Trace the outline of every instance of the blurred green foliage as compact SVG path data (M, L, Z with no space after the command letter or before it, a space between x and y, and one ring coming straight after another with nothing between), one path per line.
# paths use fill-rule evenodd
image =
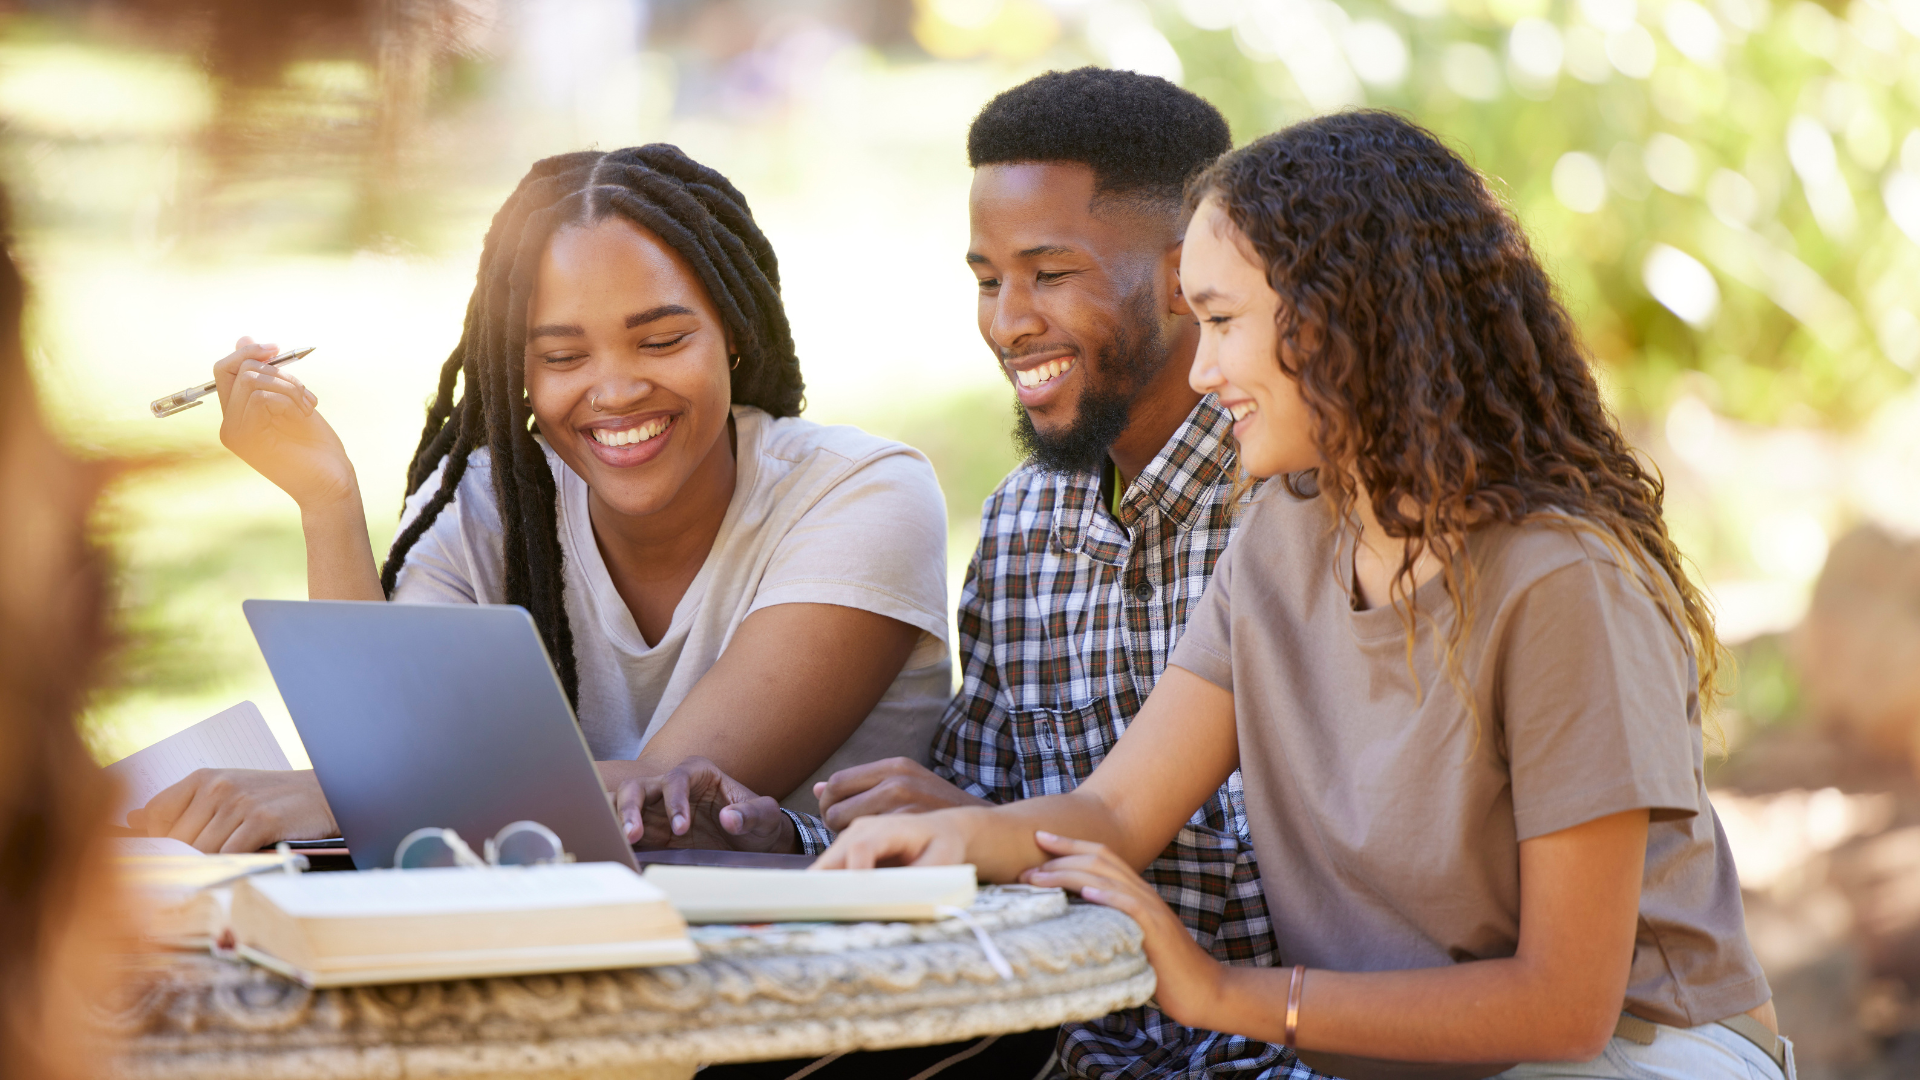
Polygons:
M1241 141L1317 111L1363 103L1402 110L1444 135L1500 186L1550 261L1596 355L1608 368L1617 408L1654 419L1684 390L1702 397L1721 414L1760 424L1856 425L1920 368L1920 2L1857 0L1825 7L1803 0L1718 0L1712 10L1690 0L1358 0L1337 5L1321 0L1184 0L1155 7L1155 23L1178 52L1189 86L1226 110Z
M1094 62L1171 74L1224 109L1241 143L1318 112L1366 104L1399 109L1437 130L1494 180L1557 276L1633 437L1669 469L1669 522L1706 579L1777 585L1766 611L1786 611L1817 569L1825 538L1865 505L1840 482L1838 438L1915 380L1920 339L1920 0L1144 0L913 0L911 33L880 34L848 12L906 9L905 0L655 0L620 42L598 41L576 9L502 1L497 26L464 39L387 41L345 14L330 34L269 34L217 53L170 23L117 24L60 4L0 15L0 154L36 299L30 329L44 397L64 432L87 445L208 454L206 460L129 483L105 517L122 559L129 643L124 677L92 713L95 747L110 757L249 694L276 711L237 600L305 594L297 515L279 494L217 450L209 411L156 425L143 402L188 382L241 331L288 335L327 346L311 374L361 466L382 551L431 374L452 343L484 224L530 160L555 150L667 138L739 182L778 246L819 420L855 423L925 450L947 491L954 579L971 548L979 503L1014 463L1009 395L973 330L970 282L963 269L966 120L993 93L1043 70ZM1786 658L1758 637L1744 660L1732 707L1764 726L1798 711ZM140 326L138 348L101 348L98 329ZM461 7L432 0L380 0L364 12ZM1798 617L1749 614L1730 622L1766 630Z
M1734 662L1730 683L1732 690L1723 708L1762 729L1779 726L1799 719L1802 713L1801 690L1789 651L1786 634L1767 634L1740 644L1731 650Z
M1014 426L1013 399L1008 390L995 387L957 392L938 399L912 403L899 410L864 417L860 426L874 433L907 443L923 452L934 465L946 497L948 521L954 532L949 543L966 545L964 551L950 552L950 557L970 557L975 535L974 529L986 497L1020 461L1011 433Z

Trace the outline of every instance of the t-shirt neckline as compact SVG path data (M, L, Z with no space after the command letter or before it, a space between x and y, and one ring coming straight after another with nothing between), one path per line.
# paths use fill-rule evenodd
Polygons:
M599 604L598 617L607 636L618 648L637 656L669 649L673 642L686 636L716 573L717 554L726 545L758 479L762 433L759 411L736 405L730 409L735 431L735 484L726 513L707 556L675 608L667 630L655 644L649 647L626 604L620 599L593 534L588 500L590 493L586 482L562 462L564 525L568 557L578 559L590 593L596 597L611 597L613 601Z
M1390 601L1362 610L1353 609L1353 550L1358 538L1345 527L1338 529L1335 551L1334 587L1341 607L1348 614L1351 633L1360 642L1374 644L1406 635L1403 606ZM1445 590L1444 573L1436 573L1414 589L1412 597L1415 607L1415 634L1427 622L1449 618L1453 605ZM1471 557L1471 540L1470 536L1465 551L1455 556L1456 561Z

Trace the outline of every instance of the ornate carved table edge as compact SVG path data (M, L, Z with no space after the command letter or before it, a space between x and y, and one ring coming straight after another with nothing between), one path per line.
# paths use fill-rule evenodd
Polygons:
M1088 905L1066 908L1056 893L994 893L997 914L991 937L1016 976L1002 982L968 930L935 939L924 927L897 943L837 952L729 952L673 967L311 991L262 971L187 955L134 985L113 1018L126 1040L111 1075L129 1080L438 1077L467 1079L666 1080L690 1076L699 1062L759 1060L945 1042L1090 1018L1146 1002L1155 985L1136 924L1118 912Z

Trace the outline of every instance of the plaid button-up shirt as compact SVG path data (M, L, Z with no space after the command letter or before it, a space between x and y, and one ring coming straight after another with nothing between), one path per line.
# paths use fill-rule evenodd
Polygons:
M1237 513L1230 415L1210 395L1197 405L1176 434L1122 495L1117 521L1102 501L1100 475L1050 473L1028 463L1011 473L985 504L980 541L962 587L958 626L963 682L934 739L934 770L963 789L995 803L1070 791L1094 771L1150 693L1232 533ZM1273 965L1272 931L1246 822L1240 776L1237 771L1144 872L1204 948L1226 963ZM1070 1074L1089 1077L1312 1076L1287 1050L1250 1040L1180 1027L1150 1006L1067 1028L1060 1058Z

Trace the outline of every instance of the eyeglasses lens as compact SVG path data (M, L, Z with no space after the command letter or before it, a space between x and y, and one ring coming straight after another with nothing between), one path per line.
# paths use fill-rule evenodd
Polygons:
M497 865L533 865L559 861L559 853L548 836L539 831L528 829L511 832L500 840L497 850Z
M403 849L396 864L399 869L412 869L450 867L458 864L454 849L442 835L429 835L412 840Z

